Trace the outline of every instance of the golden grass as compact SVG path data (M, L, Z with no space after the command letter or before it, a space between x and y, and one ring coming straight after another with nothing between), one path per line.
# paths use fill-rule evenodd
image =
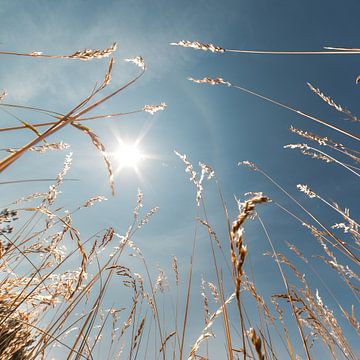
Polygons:
M171 258L171 277L159 266L156 277L135 241L137 235L158 211L158 206L144 211L144 194L139 190L135 203L132 222L123 235L110 226L85 240L73 222L73 215L107 199L101 195L92 197L73 210L64 211L57 203L57 196L71 166L71 154L66 155L63 168L46 192L31 194L14 201L0 212L0 271L0 358L6 360L44 359L53 357L53 347L62 346L61 357L69 360L88 359L155 358L172 359L214 359L211 343L216 335L224 345L223 359L300 359L299 354L313 360L317 343L321 344L324 357L335 359L357 359L356 349L347 335L349 328L360 336L360 325L356 315L356 304L359 300L358 274L360 238L359 225L350 212L304 184L298 184L298 190L340 216L341 221L329 228L277 181L256 165L248 161L239 162L261 175L284 194L298 207L299 214L260 193L249 193L243 201L237 200L238 213L232 223L216 174L211 167L200 162L197 170L185 155L175 152L183 163L195 190L195 203L198 209L187 277L181 273L176 255ZM166 105L146 105L134 111L106 115L84 116L138 80L147 68L142 57L126 59L142 69L139 75L108 95L100 95L110 82L114 64L111 58L103 81L92 93L66 114L18 105L0 103L4 107L13 107L42 112L53 117L54 121L0 129L4 131L31 130L35 138L20 148L2 149L10 154L0 161L0 172L5 171L27 151L39 152L66 150L69 146L64 142L51 144L46 141L49 136L69 125L86 134L103 157L108 171L110 186L114 193L113 172L105 147L96 134L81 122L122 116L143 111L151 114L165 109ZM320 277L312 260L293 243L285 244L297 261L291 261L287 254L278 251L266 223L256 210L263 204L276 207L303 225L323 251L318 258L341 279L343 286L352 296L353 306L349 309L343 299L332 291L330 284ZM264 297L254 275L249 256L257 257L245 236L245 226L251 220L258 220L260 233L266 236L271 251L266 254L273 259L283 282L282 291ZM337 164L359 177L355 164L359 162L359 151L327 137L292 127L292 133L347 158L348 164L311 145L297 144L289 146L300 150L306 155ZM206 231L209 241L209 261L217 278L201 281L201 295L193 292L193 278L197 257L195 250L200 226ZM225 86L241 90L331 128L344 137L360 140L358 136L282 103L219 78L189 79L195 82ZM215 181L224 215L227 238L216 233L220 225L209 223L205 201L205 181ZM39 52L25 53L0 52L4 55L88 60L109 57L117 49L115 45L103 50L84 50L63 56L45 55ZM308 272L313 272L338 306L332 310L325 303L319 290L311 288L306 276L300 269L298 264ZM217 53L234 52L255 52L244 50L229 50L210 44L183 41L173 44ZM321 52L279 52L255 51L260 54L359 54L359 49L331 48ZM327 104L356 122L358 117L309 84L310 89ZM189 329L195 326L191 312L192 305L203 311L204 322L197 337L189 339ZM129 292L126 298L113 299L110 309L104 307L114 283ZM139 261L139 270L126 262L125 255L130 255ZM175 293L175 303L169 304L166 299L171 298L171 292ZM217 331L216 322L221 322L223 333ZM37 132L40 127L48 127L43 133ZM344 231L340 237L334 230ZM94 100L95 95L103 96L98 100Z

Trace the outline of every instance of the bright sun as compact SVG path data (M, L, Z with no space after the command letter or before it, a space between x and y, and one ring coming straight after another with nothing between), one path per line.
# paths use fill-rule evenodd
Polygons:
M119 148L116 154L116 158L119 164L120 169L121 168L132 168L136 171L140 162L144 159L144 155L141 152L137 144L135 142L134 144L122 143Z

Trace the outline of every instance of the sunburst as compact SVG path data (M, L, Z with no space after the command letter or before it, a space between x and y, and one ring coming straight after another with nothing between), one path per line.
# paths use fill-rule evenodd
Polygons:
M115 158L118 165L118 170L126 168L130 168L138 172L139 164L147 157L142 152L137 142L131 143L121 142L119 147L115 154Z

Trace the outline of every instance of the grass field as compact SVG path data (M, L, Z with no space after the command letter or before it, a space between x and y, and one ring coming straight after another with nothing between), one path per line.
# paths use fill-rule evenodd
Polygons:
M151 359L358 359L360 326L356 316L359 297L358 276L360 235L356 217L332 199L332 194L318 194L305 184L297 185L305 200L301 202L276 174L269 174L256 164L240 158L238 166L244 171L252 172L279 191L294 207L286 207L278 200L260 192L251 192L234 201L224 198L221 182L211 166L200 162L197 167L178 148L173 155L185 169L195 193L194 201L198 215L194 220L194 238L191 245L186 248L188 263L179 265L176 254L171 258L171 271L167 272L159 265L148 262L137 242L138 236L146 237L147 225L159 210L156 206L145 211L144 195L139 189L127 230L122 233L114 227L103 229L85 239L75 220L82 212L85 219L87 209L107 199L103 196L94 196L73 209L65 209L58 197L64 182L72 180L67 174L72 164L72 155L66 141L51 143L54 134L60 137L64 128L83 133L101 156L108 175L109 188L112 194L122 191L115 187L111 150L90 127L92 122L143 112L168 111L165 104L145 105L128 113L94 115L92 111L99 108L141 79L147 68L142 57L125 59L139 69L137 76L113 90L109 90L113 73L113 56L117 48L114 44L106 49L82 50L64 55L49 55L37 52L27 53L0 52L4 56L70 61L109 61L102 81L77 105L64 113L6 102L6 93L1 94L0 106L8 112L14 109L46 115L50 120L39 123L18 119L18 125L0 129L9 133L27 131L33 138L22 146L3 149L0 171L4 174L29 152L67 151L63 166L49 187L45 184L43 190L12 201L0 213L1 236L0 345L0 358L5 360L26 359ZM360 177L360 154L355 145L360 139L357 134L271 97L233 83L228 79L216 78L190 79L201 90L200 85L224 86L235 92L245 92L286 111L333 130L334 139L292 126L290 131L300 142L284 146L314 160L314 168L320 162L334 166L351 177ZM275 220L291 234L291 227L302 228L304 238L312 238L314 252L303 253L299 245L288 241L284 252L279 252L267 224L273 211ZM255 51L261 56L315 55L350 56L358 54L360 49L331 48L320 51L293 52ZM208 256L208 273L204 273L201 284L194 283L194 269L197 263L197 232L203 232L208 242L202 248ZM172 44L223 55L227 53L255 53L251 50L235 50L197 42L182 41ZM319 99L352 122L360 121L353 113L309 83L309 88ZM271 261L277 274L268 276L265 290L258 286L256 267L259 261ZM209 198L216 198L222 213L221 220L213 224L207 205ZM252 247L251 236L260 236L265 239L268 250L265 255ZM134 167L140 155L129 150L123 161ZM325 289L335 306L330 309L318 288ZM327 279L317 271L317 263L328 268ZM328 223L328 212L332 212L337 220L331 227ZM122 287L121 296L114 298L112 288ZM257 209L267 208L267 223ZM192 308L201 313L202 323L191 312ZM347 188L347 192L357 197L357 189ZM37 170L34 164L26 164L31 168ZM310 206L316 201L315 212ZM194 332L202 328L194 338Z

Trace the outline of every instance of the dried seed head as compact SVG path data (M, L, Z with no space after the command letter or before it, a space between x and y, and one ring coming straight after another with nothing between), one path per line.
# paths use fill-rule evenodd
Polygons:
M141 189L138 188L137 199L137 204L135 208L134 207L133 215L135 220L137 219L141 208L143 207L143 194L141 190Z
M313 133L296 128L292 126L291 125L290 130L290 131L302 137L316 142L320 145L325 146L331 145L338 148L343 149L345 149L343 145L334 141L327 137L320 136Z
M29 55L34 57L38 57L44 54L43 53L43 52L38 51L34 51L30 53L29 54Z
M296 245L291 244L288 242L286 242L286 244L289 248L291 250L303 261L306 263L308 263L308 261L305 257L303 253L296 247L294 246Z
M257 335L254 329L252 328L249 329L248 334L253 344L258 356L259 360L263 360L264 359L264 355L262 354L261 345L261 340Z
M210 290L215 301L215 302L219 304L220 303L220 299L218 291L216 286L212 282L208 282L207 284Z
M201 43L197 41L193 42L188 41L184 40L182 40L178 42L174 42L170 43L170 45L196 49L197 50L209 51L215 53L223 53L227 50L221 47L217 46L216 46L210 43L208 44Z
M139 221L138 228L140 228L144 225L148 223L151 217L157 212L158 212L159 208L160 207L154 207L153 209L152 207L140 222Z
M238 163L238 166L242 165L247 166L252 169L252 170L257 171L259 170L255 163L248 161L242 161Z
M133 63L143 70L147 69L146 68L146 67L143 57L139 56L135 56L137 57L129 58L124 59L124 61Z
M179 276L178 265L178 261L176 256L173 256L172 261L172 268L175 274L176 285L179 286Z
M107 200L107 198L103 196L96 196L94 197L93 197L87 200L81 207L90 207L94 205L95 203L105 201Z
M306 144L289 144L284 146L284 148L296 149L300 149L302 154L308 156L312 157L310 158L321 160L326 162L327 163L333 162L334 160L329 156L316 149L311 147Z
M105 147L96 134L89 128L79 123L72 122L72 126L73 126L86 134L91 138L92 142L102 155L104 161L106 165L108 172L109 182L112 193L112 195L115 195L115 187L114 176L111 163L107 152L106 151Z
M159 267L158 268L159 272L158 276L156 280L155 289L155 291L158 287L163 294L169 286L168 283L167 278L163 269Z
M183 155L178 152L175 150L174 149L175 154L181 159L186 166L185 171L186 172L190 174L190 181L193 182L196 178L196 174L197 174L194 170L192 165L187 158L187 157L184 153Z
M307 144L301 143L303 144L297 143L299 144L290 144L283 146L284 148L297 149L305 150L309 150L310 148Z
M219 248L221 248L221 244L216 234L216 233L208 222L202 219L197 219L200 223L206 227L211 238L215 241Z
M197 178L197 172L194 170L192 165L187 158L185 154L183 155L179 153L175 150L175 154L181 159L186 166L185 171L191 175L190 177L190 181L195 185L197 190L196 195L196 200L197 206L200 206L200 202L202 197L203 186L202 185L204 178L205 174L209 175L207 176L208 180L210 180L215 174L213 170L207 165L204 164L200 162L199 165L201 169L201 172L200 179Z
M70 148L70 145L61 141L62 142L56 143L51 143L53 144L47 143L43 145L30 147L28 150L29 151L41 153L45 153L47 151L51 151L62 150ZM20 150L18 149L20 148L7 148L6 151L10 153L14 153Z
M337 111L342 113L346 115L351 121L358 122L360 121L360 119L352 114L349 110L334 102L331 98L327 96L323 93L321 91L319 88L315 88L312 84L308 83L307 82L308 87L326 103L330 106L335 108Z
M225 307L234 299L236 293L232 293L227 299L224 303L224 304L219 307L217 311L212 314L209 319L209 321L203 330L201 335L198 338L192 347L189 355L188 360L194 360L196 352L199 348L202 342L208 338L214 336L209 330L212 326L216 318L223 313Z
M86 49L79 51L76 52L70 55L63 56L63 58L67 58L84 60L85 61L97 58L98 59L106 57L109 57L112 53L116 51L117 45L118 44L114 43L109 48L103 49ZM43 54L39 53L35 53L37 54L32 56L40 56Z
M215 173L213 169L209 166L203 163L199 162L199 165L201 169L201 177L200 181L201 183L203 178L206 174L207 176L207 180L211 180L215 175Z
M317 197L316 193L311 190L307 185L299 184L298 183L297 187L300 191L306 194L309 198L313 198Z
M219 77L213 79L208 77L204 77L203 79L195 79L191 77L189 77L188 80L189 80L196 83L203 83L213 85L218 85L222 84L230 87L231 86L232 86L230 82L224 80L223 78Z
M164 110L167 106L163 101L161 104L157 105L145 105L143 108L144 111L150 113L152 115L158 111L160 111Z

